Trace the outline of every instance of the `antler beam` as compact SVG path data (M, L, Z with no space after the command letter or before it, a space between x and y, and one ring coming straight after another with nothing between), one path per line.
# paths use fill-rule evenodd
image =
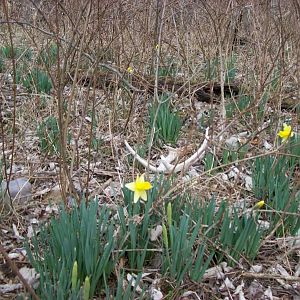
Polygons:
M170 148L169 150L170 152L167 157L161 156L160 165L156 167L152 165L140 156L137 153L128 143L127 141L124 141L126 147L133 156L146 168L153 172L158 173L169 173L167 174L173 173L184 172L190 168L191 166L204 157L206 149L208 145L209 137L209 128L207 128L205 134L205 138L202 144L198 150L190 157L183 162L174 165L170 163L177 158L179 150Z

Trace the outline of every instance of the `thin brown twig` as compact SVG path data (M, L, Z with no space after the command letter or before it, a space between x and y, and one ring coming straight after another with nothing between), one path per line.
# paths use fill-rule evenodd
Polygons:
M300 282L300 277L295 276L283 275L274 274L262 273L246 272L242 272L241 276L249 278L262 279L276 279L288 281L295 281Z
M14 162L15 139L16 131L16 100L17 96L16 75L16 66L15 51L12 34L12 29L9 23L7 25L9 36L9 40L11 49L12 57L13 79L13 114L12 135L13 133L12 140L12 144L11 149L12 149L10 162L9 173L8 175L6 170L5 169L5 173L7 184L7 192L9 196L10 202L10 206L13 207L12 199L11 199L10 195L9 182L12 174L12 170ZM7 1L3 1L3 9L7 22L9 19L8 9L8 5Z
M1 243L0 244L0 251L6 261L9 265L14 274L17 276L22 283L26 289L30 294L34 300L40 300L40 299L37 295L34 290L31 286L25 279L19 271L15 264L9 257Z

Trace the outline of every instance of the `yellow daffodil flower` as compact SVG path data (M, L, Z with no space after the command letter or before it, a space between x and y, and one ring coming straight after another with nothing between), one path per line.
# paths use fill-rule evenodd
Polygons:
M133 69L130 65L127 69L127 72L130 74L132 74L134 70Z
M265 205L265 204L264 200L260 200L262 201L257 202L254 207L254 209L260 209L264 207Z
M286 124L287 123L283 123L283 130L281 131L279 131L278 135L282 140L284 143L290 136L291 138L294 134L292 130L292 127L291 126Z
M138 176L138 174L136 180L137 181L126 184L125 187L134 192L134 203L137 203L139 199L140 198L145 201L147 201L147 195L146 191L151 189L152 187L151 183L147 181L145 181L144 176L144 174L140 175L142 176Z

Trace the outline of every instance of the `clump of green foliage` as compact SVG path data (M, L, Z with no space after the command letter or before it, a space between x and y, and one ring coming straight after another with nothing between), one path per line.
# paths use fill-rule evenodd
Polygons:
M203 71L204 71L204 73L205 79L209 81L214 80L218 80L220 72L220 61L219 57L214 57L206 60ZM231 56L226 59L224 63L225 73L225 78L224 82L229 84L233 82L235 80L237 72L237 57L235 53L234 52Z
M41 93L50 94L50 92L52 88L52 83L50 78L47 73L37 68L34 68L34 69L27 73L28 74L24 77L22 82L24 86L28 91L32 92L36 91L37 93Z
M3 46L1 49L2 56L7 59L11 59L15 58L15 59L19 57L20 56L22 51L21 48L17 47L12 47L8 45L7 46Z
M64 208L62 208L58 219L53 218L48 226L42 228L38 235L35 235L32 240L34 250L32 251L28 243L26 244L29 258L34 268L40 275L40 284L38 290L39 295L44 299L68 299L72 295L74 299L79 299L75 297L80 291L79 289L88 275L90 279L90 296L94 295L95 291L101 287L100 283L107 284L106 280L110 275L118 259L118 255L112 255L115 246L114 235L113 233L115 229L113 222L109 222L109 211L104 207L98 212L98 203L92 202L86 207L83 201L81 207L72 209L70 213ZM72 277L72 271L75 260L78 264L77 279L78 283L76 288L71 289Z
M118 262L121 258L128 262L129 269L134 269L138 274L135 287L146 285L142 281L140 276L144 269L161 250L163 244L161 256L162 263L160 272L167 278L176 282L178 287L185 277L200 282L207 268L215 261L222 261L227 260L231 264L242 257L253 260L259 248L263 232L257 223L257 217L253 215L241 217L236 211L232 214L227 202L223 201L219 207L213 199L207 203L196 205L186 205L185 196L179 197L172 203L167 203L166 212L161 210L153 211L153 205L158 196L160 181L164 183L168 189L169 182L159 178L153 184L147 203L132 203L132 192L124 190L125 207L121 206L117 209L117 214L104 207L99 207L96 201L90 201L87 206L83 202L79 208L73 207L70 212L62 208L58 219L53 219L48 226L44 226L39 234L34 236L31 249L27 243L27 250L31 263L41 275L41 283L37 292L42 296L51 295L52 299L69 299L73 295L79 295L82 291L83 281L88 276L91 282L90 298L104 293L108 295L119 295L120 299L126 294L127 299L134 297L135 289L123 290L119 285L112 287L108 283ZM78 283L75 288L71 289L72 270L75 260L78 265ZM153 239L150 232L161 225L164 233ZM59 280L59 288L55 286Z
M57 59L58 49L57 44L53 43L52 43L43 49L42 49L37 58L37 60L38 64L47 66L49 68L56 63Z
M235 115L235 113L241 114L239 113L246 111L250 106L252 102L253 104L253 97L251 97L245 94L242 94L238 96L236 100L232 99L231 97L229 98L225 108L226 110L226 117L229 118L233 118ZM249 116L251 112L247 112L245 116Z
M159 98L160 104L153 104L150 108L149 114L150 116L150 128L155 127L155 135L154 139L156 142L158 138L159 139L166 143L176 144L179 137L180 131L182 126L182 122L177 112L172 111L170 103L170 96L164 94ZM156 114L157 116L155 120Z
M299 159L300 155L299 138L291 138L285 146L285 150L287 151L287 155L267 156L256 159L253 168L253 190L256 198L264 200L270 211L265 213L265 216L271 225L270 228L277 227L276 235L281 236L285 234L296 234L300 228L300 220L298 216L300 204L300 194L293 190L291 187L296 169L299 167Z

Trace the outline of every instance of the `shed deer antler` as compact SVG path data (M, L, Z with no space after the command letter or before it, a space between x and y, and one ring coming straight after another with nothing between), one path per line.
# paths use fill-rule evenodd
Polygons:
M209 128L207 128L205 134L205 138L202 144L198 150L190 157L183 162L174 165L170 163L177 158L179 153L179 149L169 148L169 153L167 157L161 156L160 163L158 167L153 166L144 159L138 155L136 151L129 145L127 141L124 141L126 147L129 151L144 167L149 168L150 171L158 173L177 173L182 171L184 172L191 166L198 161L204 157L206 148L207 148L209 139Z

